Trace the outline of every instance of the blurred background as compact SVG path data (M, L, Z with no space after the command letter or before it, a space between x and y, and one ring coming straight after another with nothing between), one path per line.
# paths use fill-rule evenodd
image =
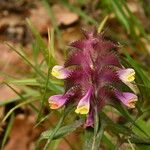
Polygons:
M24 94L31 91L24 87L30 85L29 80L24 81L25 86L20 82L17 83L17 79L23 79L32 77L36 77L36 75L33 71L32 67L24 62L17 53L8 47L6 43L7 42L22 50L23 48L23 55L26 55L31 62L41 62L43 59L43 55L32 49L39 49L40 52L42 48L38 48L35 41L35 32L32 30L36 29L46 43L48 44L48 31L54 30L54 46L56 58L58 64L63 64L67 46L71 42L80 39L82 36L81 29L101 28L101 26L104 26L104 31L107 38L119 43L121 47L119 51L122 56L128 54L138 62L149 77L150 65L150 0L74 0L7 0L0 0L0 82L2 83L9 79L15 79L14 83L6 84L1 84L0 89L0 120L2 120L7 113L19 103L16 103L19 93ZM1 123L0 132L0 142L4 144L5 142L4 150L30 150L34 149L34 145L41 132L50 127L50 123L53 127L57 119L57 115L52 117L48 120L36 127L35 124L37 118L34 112L27 106L24 105L14 110L13 117L7 118L5 123ZM76 132L76 134L69 135L66 139L61 140L56 149L59 150L69 150L68 142L75 143L81 143ZM80 150L74 143L73 145L76 150ZM32 83L36 85L32 79Z

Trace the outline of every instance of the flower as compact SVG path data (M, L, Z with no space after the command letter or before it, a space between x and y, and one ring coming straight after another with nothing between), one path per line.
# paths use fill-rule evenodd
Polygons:
M57 109L63 106L72 95L73 97L74 93L73 92L74 88L72 88L69 90L64 94L60 94L51 96L48 101L51 109Z
M50 108L53 109L57 109L63 106L67 100L68 98L61 94L57 95L55 95L50 97L48 101L49 101Z
M104 34L98 33L88 32L84 31L85 38L81 40L76 41L70 44L69 52L66 60L63 66L54 66L52 70L52 75L59 79L64 79L65 83L65 91L68 91L63 95L56 95L49 98L50 107L53 109L57 109L61 107L67 103L71 103L76 106L75 112L80 115L81 114L86 115L87 118L85 122L85 127L93 126L94 122L94 115L95 111L101 111L104 106L111 103L109 102L113 99L115 94L115 99L118 100L126 106L130 108L134 108L137 100L137 96L135 94L127 92L119 91L120 87L124 86L124 82L129 87L129 83L133 83L135 76L135 71L131 68L124 68L120 62L117 53L119 46L111 41L105 40Z
M77 113L84 114L88 114L90 107L90 99L92 94L92 90L93 91L91 87L90 87L87 92L85 96L80 100L75 111Z
M53 67L52 70L51 74L55 77L59 79L66 79L69 75L71 72L72 71L62 66L59 66L57 65Z
M131 82L135 80L135 73L134 69L130 68L126 68L128 69L121 69L118 71L117 72L119 77L122 81L122 82L126 83L127 82Z
M135 80L134 82L135 78L135 73L134 69L130 68L126 68L128 69L121 69L118 71L117 72L118 75L121 81L125 83L135 94L138 94L139 93L139 89L138 88L135 84Z
M115 92L116 97L120 100L121 100L121 102L125 105L130 108L135 108L135 103L138 99L136 95L132 93L126 92L122 92L116 91L118 92Z

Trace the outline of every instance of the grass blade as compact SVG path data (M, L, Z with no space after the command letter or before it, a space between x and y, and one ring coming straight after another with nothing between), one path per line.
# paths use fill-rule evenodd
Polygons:
M10 135L10 131L11 131L14 119L14 114L12 113L10 118L9 121L9 122L5 131L5 134L2 141L1 149L3 149L5 144L7 140L9 135Z

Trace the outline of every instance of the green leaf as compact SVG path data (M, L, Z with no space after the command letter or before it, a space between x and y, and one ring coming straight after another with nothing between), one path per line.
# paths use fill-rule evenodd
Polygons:
M37 67L32 64L28 59L29 58L27 58L14 48L11 44L7 43L6 43L9 47L19 55L31 68L32 66L32 68L37 74L38 75L44 80L46 80L46 76L44 72L42 71ZM49 89L50 89L55 92L61 92L64 90L59 86L56 85L52 83L51 82L49 79L48 85Z
M147 132L144 131L143 128L138 125L135 121L135 119L133 119L133 117L129 114L128 110L121 105L117 105L117 102L115 106L115 107L128 121L132 123L132 125L133 125L141 132L147 137L149 137L149 134L148 136ZM130 134L134 132L130 131L129 131ZM122 125L121 127L123 127Z
M83 124L83 120L82 119L80 120L74 122L74 123L61 127L56 133L53 138L54 139L56 139L61 138L74 131ZM44 139L49 139L53 131L54 130L49 130L47 131L46 131L42 133L40 138L41 140Z
M84 141L83 150L88 150L86 149L91 150L99 150L100 146L100 144L103 134L104 130L103 125L103 123L101 123L101 126L98 132L96 134L93 129L87 129L85 130L85 134Z
M136 135L132 135L130 138L130 141L133 143L140 145L150 145L150 138L146 138L140 137Z
M140 146L139 143L136 147L138 148L135 150L150 150L150 145L145 145L141 144Z
M37 99L31 99L27 100L17 105L11 109L9 111L5 116L2 121L3 122L5 122L8 117L13 113L13 111L20 107L24 105L29 104L35 101L37 101Z
M57 21L54 13L53 12L53 11L48 1L49 0L42 0L43 5L46 9L50 18L52 22L52 24L57 34L58 39L60 44L60 47L63 48L63 44L61 36L61 32L57 24Z
M38 50L41 51L47 63L48 63L48 57L47 46L41 36L38 31L35 27L31 22L28 18L27 21L28 25L34 36L36 40L36 48L40 49Z
M102 117L105 124L106 124L106 128L107 128L113 132L113 133L117 134L121 133L125 135L129 135L133 133L131 129L123 125L118 124L113 122L105 113L101 112L101 117Z
M147 74L145 72L139 64L133 59L132 59L128 53L126 53L126 61L131 65L129 66L133 67L136 72L136 82L138 87L140 91L140 93L141 99L139 99L140 105L146 107L146 108L149 107L148 103L149 105L150 94L149 89L150 91L150 81ZM144 86L141 86L142 85Z
M66 118L68 114L72 112L73 108L73 106L71 105L67 107L64 111L60 119L55 127L49 135L49 138L48 138L43 150L46 150L49 146L51 142L55 136L55 135L60 128L65 118L65 116ZM37 150L40 143L43 139L42 138L38 138L40 139L38 140L36 146L36 148Z
M1 149L3 149L6 142L10 134L10 130L11 131L14 119L14 115L13 112L9 120L7 127L5 131L5 133L4 137L2 141Z
M98 29L98 33L102 32L103 29L109 17L109 15L105 16L104 18L100 23Z
M124 6L120 4L120 1L116 0L111 0L111 3L113 7L113 9L116 15L120 21L125 27L128 33L130 32L130 25L127 17L123 9Z
M146 132L149 136L150 138L150 119L149 121L145 121L141 118L137 120L136 119L135 123ZM144 138L145 136L145 134L144 133L139 131L134 125L133 128L132 128L135 133L139 136Z
M33 78L31 79L19 79L9 80L5 81L10 84L23 85L28 85L35 86L39 86L40 85L37 81L37 80Z
M103 133L102 142L104 142L108 149L111 150L115 150L115 146L112 142L111 139L110 139L104 134Z
M93 146L91 146L94 140L94 133L93 129L86 129L84 135L84 141L83 150L88 150L86 149L91 150L91 147Z

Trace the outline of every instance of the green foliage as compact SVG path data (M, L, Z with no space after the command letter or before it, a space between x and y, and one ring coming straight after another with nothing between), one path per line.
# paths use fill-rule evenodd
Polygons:
M58 130L54 136L53 139L56 139L61 138L74 131L83 124L83 120L82 119L80 120L74 122L74 123L64 126L63 126L60 128ZM54 131L52 130L48 130L44 132L41 134L40 140L47 139L49 139L52 134Z
M3 149L7 139L9 136L13 123L14 118L14 114L12 113L10 118L5 132L4 137L2 141L1 148Z

